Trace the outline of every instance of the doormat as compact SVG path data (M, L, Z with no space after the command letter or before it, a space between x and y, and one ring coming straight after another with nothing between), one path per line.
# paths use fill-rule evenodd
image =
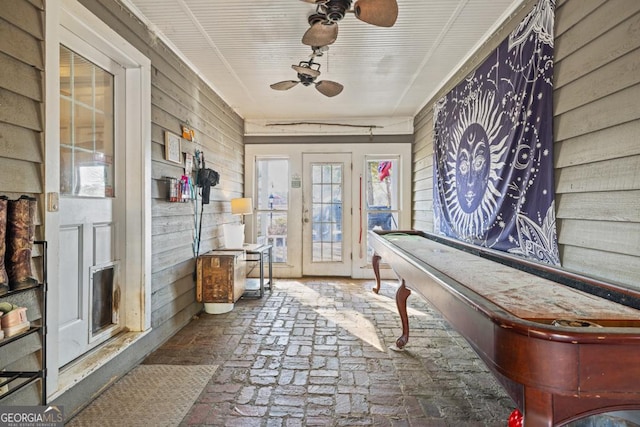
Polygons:
M139 365L112 385L67 423L66 426L147 426L178 426L217 369L216 365L198 365L194 366L178 365Z

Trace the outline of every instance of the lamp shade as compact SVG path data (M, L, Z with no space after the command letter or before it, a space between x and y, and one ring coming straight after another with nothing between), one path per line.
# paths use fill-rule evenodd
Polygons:
M253 212L252 198L236 198L231 200L231 210L232 214L237 215L245 215L254 213Z

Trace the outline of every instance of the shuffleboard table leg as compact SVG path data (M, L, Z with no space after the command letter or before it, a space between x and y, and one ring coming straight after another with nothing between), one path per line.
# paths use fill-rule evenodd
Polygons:
M524 425L535 427L550 427L554 425L554 417L553 410L554 404L552 394L533 387L525 387L524 394L525 399L524 404Z
M380 261L381 257L376 253L374 253L372 257L372 266L376 281L376 287L371 290L375 293L378 294L380 289L381 284L379 268Z
M396 302L399 314L401 319L403 332L401 336L396 340L396 346L399 348L403 348L407 344L409 337L409 327L407 311L406 304L407 299L411 293L411 290L406 287L404 279L401 279L401 284L396 293Z

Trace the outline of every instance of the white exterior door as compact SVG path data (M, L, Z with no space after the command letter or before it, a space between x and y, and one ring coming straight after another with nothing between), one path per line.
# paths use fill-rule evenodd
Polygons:
M134 343L151 329L151 60L76 0L60 0L47 3L45 48L46 64L46 84L45 181L46 201L44 238L50 243L47 259L48 272L47 393L52 396L74 380L77 370L65 368L74 360L90 359L93 370L110 360L111 354L105 340L122 328L128 334L119 351ZM70 87L70 51L79 56L78 89ZM103 301L100 311L89 311L89 297ZM113 84L113 90L89 95L93 90ZM80 125L79 135L70 136L71 126ZM113 113L108 113L107 105L112 105Z
M302 271L303 275L340 276L351 276L352 251L351 237L351 153L321 154L304 152L303 157L303 250L303 260Z
M120 267L117 260L122 256L123 211L124 187L116 184L123 182L121 165L124 140L124 100L125 80L123 67L70 33L64 33L61 39L60 54L60 152L59 293L59 366L65 365L121 330L120 313L125 302L120 300Z

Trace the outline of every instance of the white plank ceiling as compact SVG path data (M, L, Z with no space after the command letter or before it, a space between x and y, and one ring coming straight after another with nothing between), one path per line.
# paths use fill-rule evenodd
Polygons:
M398 0L399 15L396 24L390 28L378 27L362 22L349 12L339 24L338 39L324 55L315 59L321 66L321 76L316 80L332 80L345 86L343 92L332 98L325 97L312 86L298 85L287 91L275 91L268 85L285 80L297 80L296 73L290 65L309 60L312 50L300 41L308 26L307 17L316 11L313 4L297 0L124 0L124 4L146 23L164 41L169 43L237 113L250 123L309 122L382 124L396 133L410 133L413 117L486 38L521 4L523 0ZM405 124L398 127L393 122Z

